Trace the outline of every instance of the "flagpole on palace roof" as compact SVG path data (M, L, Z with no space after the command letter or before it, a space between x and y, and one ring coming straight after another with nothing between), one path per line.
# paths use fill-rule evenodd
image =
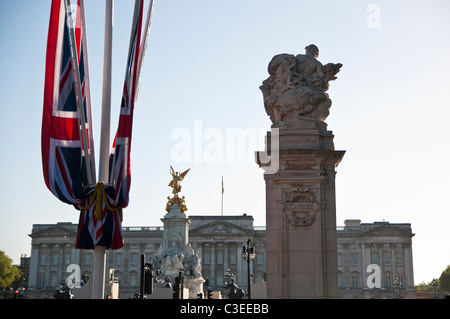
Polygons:
M99 171L99 181L107 183L109 179L109 158L110 136L111 90L112 55L112 42L113 20L113 14L114 0L106 0L105 19L104 61L103 72L102 108L100 146ZM102 246L95 246L94 253L93 281L92 290L92 299L104 299L105 276L106 262L106 247Z

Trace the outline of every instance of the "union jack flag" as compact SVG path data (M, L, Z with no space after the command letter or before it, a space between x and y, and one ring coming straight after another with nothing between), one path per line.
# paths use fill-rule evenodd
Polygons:
M50 191L63 202L73 205L81 211L79 221L76 248L93 249L98 245L111 249L120 249L123 245L121 222L122 218L121 210L128 205L128 196L131 182L130 165L131 137L134 106L136 100L139 81L139 70L142 60L140 39L141 35L144 0L136 0L123 93L120 110L119 123L110 157L109 183L95 183L95 164L91 109L90 105L84 15L84 0L79 0L74 34L66 22L67 12L64 1L68 7L71 0L52 0L47 47L42 134L42 158L45 182ZM145 50L150 25L148 20L145 39L143 45ZM76 49L75 54L70 45L73 40ZM153 0L149 7L149 17L152 10Z
M124 208L128 205L131 180L130 160L132 128L134 107L137 96L138 80L138 66L140 50L140 44L142 23L143 7L143 0L137 0L136 3L131 36L130 39L130 45L122 97L118 127L114 140L110 158L110 183L115 185L114 194L114 206Z
M42 158L45 183L52 193L62 201L69 204L78 205L86 198L88 189L86 189L88 177L87 175L85 157L86 153L93 157L92 142L87 148L83 148L80 130L80 121L85 120L87 134L92 138L90 117L81 118L77 103L74 68L70 45L69 29L65 18L67 14L62 0L53 0L52 3L47 47L44 95L44 105L42 127ZM84 66L83 54L78 62ZM83 76L80 80L84 84L84 67L83 68ZM88 107L84 98L83 99L84 108Z
M138 82L138 65L139 59L143 9L143 0L136 0L132 29L130 40L130 45L122 97L118 127L114 140L110 158L109 176L110 176L109 184L104 186L108 203L115 208L125 208L128 204L128 198L131 181L130 158L133 114ZM94 216L95 212L91 210L83 212L80 217L77 245L89 248L93 245L99 245L109 247L116 249L123 246L122 233L120 225L121 218L120 212L108 210L104 202L102 204L101 218L99 219Z
M64 0L52 0L47 46L45 83L44 88L44 102L42 128L42 158L44 178L46 185L53 194L64 203L70 204L81 210L79 228L76 248L92 249L98 244L108 248L117 249L123 246L121 230L121 222L117 212L109 214L102 210L102 218L98 220L92 218L95 214L95 204L86 210L82 209L90 200L95 189L95 164L90 101L88 97L89 88L86 84L88 76L86 47L82 20L80 7L83 3L78 0L78 7L74 33L76 52L75 58L71 50L70 24L67 19L69 13L66 9ZM84 122L87 145L83 144L81 123ZM74 62L79 66L79 85L75 85L77 80ZM90 164L90 174L87 169L87 159ZM79 108L83 108L84 117L83 119ZM79 87L82 95L76 93ZM77 100L77 95L81 97L81 102Z

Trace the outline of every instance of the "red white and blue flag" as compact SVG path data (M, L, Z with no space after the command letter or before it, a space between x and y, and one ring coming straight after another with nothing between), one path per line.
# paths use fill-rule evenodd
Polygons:
M143 0L136 0L132 29L130 40L129 56L128 57L118 127L114 140L112 150L110 157L109 174L109 183L104 187L109 206L116 210L107 209L105 202L102 203L101 218L95 217L96 212L92 210L82 212L80 218L77 245L85 247L89 246L89 237L92 238L93 244L110 247L113 249L121 248L123 245L121 225L121 210L128 205L131 180L130 160L132 128L134 106L137 96L138 74L138 70L143 9ZM105 242L107 238L112 240L109 242Z
M130 159L132 130L134 107L137 98L137 94L139 79L138 71L139 57L141 49L140 45L143 11L143 0L137 0L136 3L132 29L130 40L130 44L122 96L118 126L114 140L110 158L110 184L115 185L114 194L114 206L124 208L128 205L131 180Z
M75 30L70 29L67 19L70 10L66 6L64 0L52 0L47 47L42 128L42 157L44 180L50 191L60 200L81 210L80 214L76 247L84 249L92 249L97 245L117 250L123 246L121 223L121 209L127 206L130 187L130 158L133 112L138 90L140 61L143 0L136 0L125 79L118 126L110 160L109 184L95 184L95 166L91 111L88 80L87 49L85 34L84 11L84 1L78 1ZM75 40L76 54L71 50L71 39ZM76 76L79 69L79 80Z
M83 147L80 126L80 121L85 120L87 135L92 137L90 118L81 119L77 103L74 67L71 54L69 30L66 20L66 13L64 2L60 0L52 0L47 47L42 128L42 156L44 179L47 186L53 194L63 202L74 205L78 205L84 201L88 191L85 187L88 179L85 160L87 153L93 157L93 150L88 147ZM84 65L83 55L80 55L79 63ZM86 109L87 105L84 98L83 104ZM84 70L81 82L84 82Z
M84 17L84 0L78 0L77 5L76 23L71 27L68 17L72 18L70 0L52 0L47 47L42 130L42 160L45 183L51 192L62 201L81 210L80 214L76 247L83 249L94 249L97 245L112 249L118 249L123 247L121 223L122 219L122 209L128 205L131 180L130 159L133 113L138 91L140 71L149 33L153 0L150 1L149 11L143 44L140 43L144 0L136 0L130 42L119 122L110 158L109 183L95 183L95 162L91 111L85 22Z

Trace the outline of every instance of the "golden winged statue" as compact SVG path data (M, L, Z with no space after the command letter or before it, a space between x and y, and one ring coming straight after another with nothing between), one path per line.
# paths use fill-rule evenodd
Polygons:
M190 169L190 168L185 171L181 173L177 172L176 173L171 165L170 168L170 172L172 176L172 180L170 182L168 186L171 187L172 187L172 193L178 196L178 194L181 190L181 182L184 178Z

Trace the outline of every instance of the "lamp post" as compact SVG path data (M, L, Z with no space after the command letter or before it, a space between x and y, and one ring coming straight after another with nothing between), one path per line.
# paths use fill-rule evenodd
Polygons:
M432 286L433 290L432 298L436 298L440 295L437 292L437 288L439 285L439 284L435 278L434 278L430 284Z
M244 260L247 260L248 280L248 299L251 299L251 288L250 269L250 261L254 259L255 257L255 248L251 246L251 241L252 240L248 239L246 247L244 244L242 252L242 256Z
M394 295L397 299L400 295L399 288L401 284L400 283L400 279L397 277L396 277L393 282L393 284L395 291Z

